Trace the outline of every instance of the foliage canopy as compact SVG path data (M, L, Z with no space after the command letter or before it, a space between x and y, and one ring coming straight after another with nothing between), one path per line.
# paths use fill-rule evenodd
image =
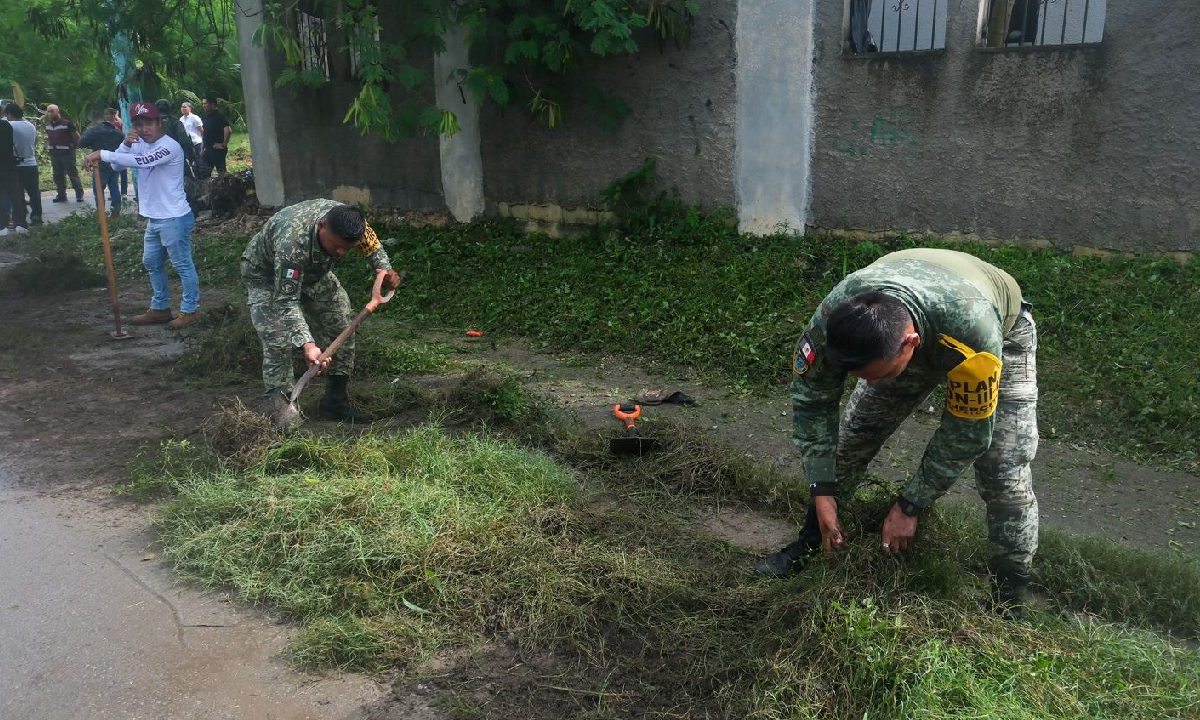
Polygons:
M7 40L0 52L0 82L19 84L28 99L38 104L55 102L76 118L115 102L117 95L112 49L125 39L134 62L128 82L140 88L143 98L194 99L197 94L211 94L238 103L241 95L234 20L234 0L30 0L25 3L6 4L0 12L0 35Z
M459 130L455 113L431 102L433 85L443 79L433 77L431 55L445 50L445 37L452 29L460 28L470 51L470 66L454 70L460 90L483 102L523 106L549 128L562 123L567 83L578 80L578 72L602 57L639 52L645 41L682 44L688 37L698 4L695 0L426 0L385 5L374 0L277 0L266 4L266 18L256 39L280 51L287 67L276 84L313 88L331 82L329 50L342 51L351 59L347 71L360 90L345 112L344 122L355 124L363 133L375 132L390 140L420 132L452 134ZM628 107L596 88L588 88L600 112L621 115Z

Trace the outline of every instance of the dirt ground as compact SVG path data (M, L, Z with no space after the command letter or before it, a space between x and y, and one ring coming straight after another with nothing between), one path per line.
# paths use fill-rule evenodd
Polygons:
M200 389L183 381L173 362L183 348L179 336L163 327L131 328L131 340L112 341L106 290L97 288L55 297L0 297L0 465L7 492L67 507L74 525L106 528L104 538L124 544L128 554L150 545L147 510L110 496L108 486L125 479L127 463L165 438L196 438L199 426L221 402L238 395L252 403L257 395L257 378L249 377L234 387ZM582 358L544 354L515 341L442 334L427 338L454 347L457 360L510 367L523 375L531 388L554 398L592 425L619 428L610 414L611 403L632 398L643 388L681 389L697 400L695 407L665 405L646 408L648 433L655 418L677 415L719 434L757 457L790 467L797 461L790 440L790 406L782 387L775 397L741 396L724 389L650 375L617 358ZM1035 479L1044 525L1140 546L1200 556L1200 505L1194 476L1140 466L1095 449L1044 438L1035 467ZM312 700L262 717L437 717L422 689L397 697L365 678L350 690L336 688L314 693ZM766 552L790 540L796 530L790 518L768 516L738 506L700 509L698 522L715 534L748 549ZM925 411L907 422L876 462L874 471L885 477L901 479L916 466L937 416ZM144 305L147 288L128 282L121 296L123 309L136 312ZM970 482L963 480L952 495L979 505ZM318 680L297 675L289 681L275 670L270 683L291 682L302 688ZM199 591L171 586L170 592L200 597ZM18 259L10 253L0 253L0 266ZM136 626L117 631L136 635ZM267 652L262 662L278 662Z

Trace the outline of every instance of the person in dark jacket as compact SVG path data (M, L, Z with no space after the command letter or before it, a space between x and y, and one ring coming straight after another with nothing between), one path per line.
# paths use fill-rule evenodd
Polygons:
M17 169L18 163L14 148L14 134L11 124L6 120L0 117L0 235L10 235L8 226L11 220L14 232L23 234L28 232L24 198Z
M165 134L177 141L183 150L185 162L185 177L194 174L193 168L197 160L195 147L182 123L172 113L172 104L165 99L160 99L154 104L160 113Z
M121 131L108 120L98 122L84 132L79 141L80 146L94 150L103 150L114 151L121 145L125 137ZM110 199L110 216L117 217L121 211L122 197L119 186L119 172L106 162L100 162L99 166L100 174L100 186L107 189ZM93 187L95 197L97 205L101 204L98 188Z

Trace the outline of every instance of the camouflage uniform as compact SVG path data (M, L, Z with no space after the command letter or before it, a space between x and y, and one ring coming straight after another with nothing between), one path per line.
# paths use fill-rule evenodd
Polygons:
M856 483L886 440L939 383L946 382L947 405L919 467L901 493L917 508L926 508L949 489L969 463L973 463L977 488L986 505L989 539L998 550L991 567L1027 573L1038 544L1038 510L1029 466L1037 450L1036 325L1015 281L1008 274L969 255L948 250L919 249L892 253L842 280L823 301L797 345L793 363L794 440L802 452L804 470L809 483L839 483L841 488ZM921 343L903 374L871 385L859 380L838 423L838 405L847 373L824 360L826 318L839 302L868 291L880 291L899 300L912 315Z
M247 286L249 311L263 347L263 382L268 394L278 390L289 395L295 381L292 365L293 351L312 341L325 348L351 321L353 314L348 297L331 268L338 261L322 249L317 238L316 224L330 209L342 204L331 200L318 199L301 202L280 210L253 236L241 257L241 275ZM365 254L372 269L391 270L389 258L372 233L368 233L356 249ZM332 358L327 374L348 376L353 366L354 342L351 336ZM317 337L311 332L307 318L311 320Z

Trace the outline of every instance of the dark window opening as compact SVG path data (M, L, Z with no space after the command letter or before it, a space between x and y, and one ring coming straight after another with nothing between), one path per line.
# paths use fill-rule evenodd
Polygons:
M330 79L328 51L328 35L325 20L300 10L296 10L297 37L300 53L302 69L306 71L318 71L325 80Z
M981 31L981 45L994 48L1070 45L1099 43L1102 39L1106 12L1106 0L984 0L987 4Z
M859 55L940 50L945 48L945 34L948 0L848 0L847 50L851 54Z

